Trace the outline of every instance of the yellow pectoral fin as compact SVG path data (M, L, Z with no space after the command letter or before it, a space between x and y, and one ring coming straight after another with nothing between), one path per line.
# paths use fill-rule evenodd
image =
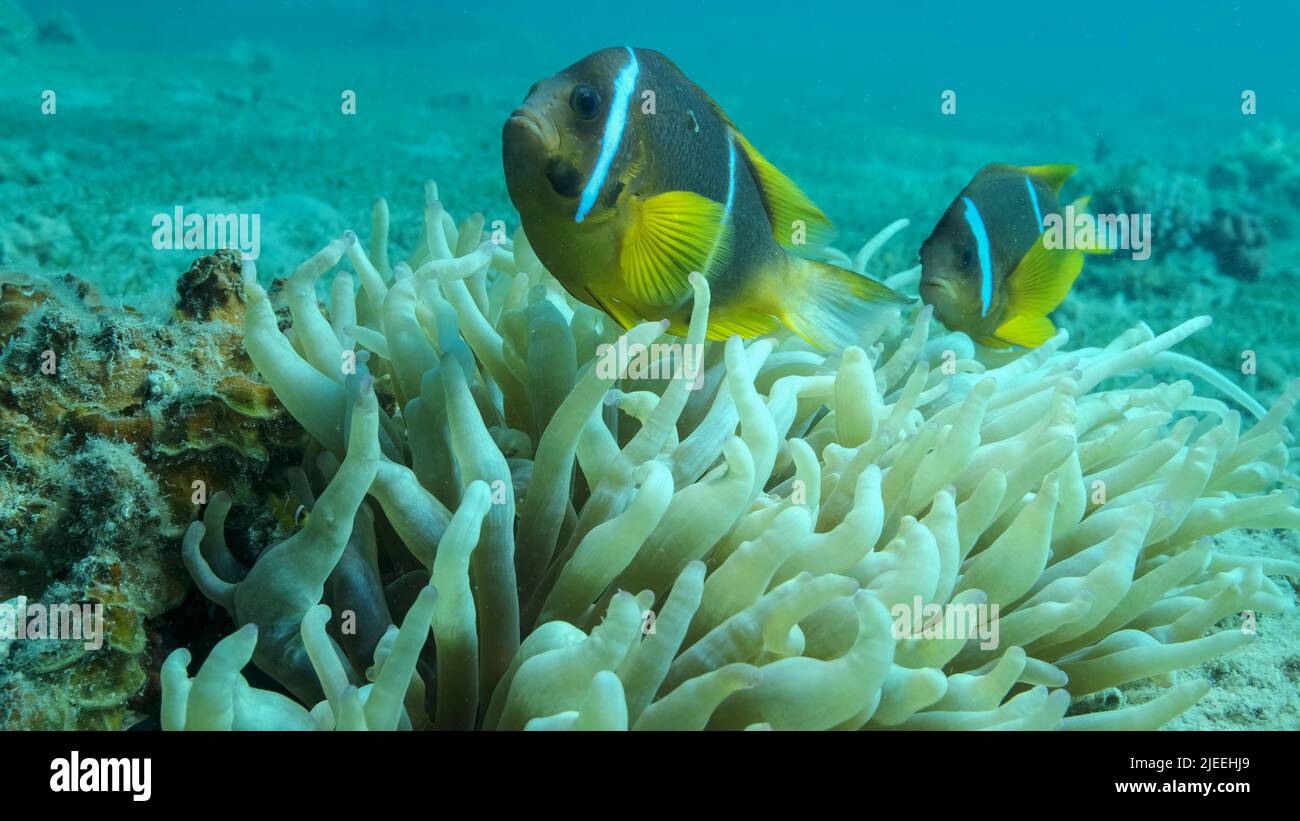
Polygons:
M1008 296L1007 316L1019 315L1044 317L1064 301L1081 270L1083 262L1082 254L1077 250L1049 249L1044 246L1045 234L1040 236L1007 279L1006 284Z
M730 253L732 231L724 222L725 206L693 192L673 191L646 198L629 198L626 226L623 233L619 261L627 289L639 299L651 305L673 305L691 293L688 277L694 270L707 274L707 268L721 264Z
M768 213L774 239L781 245L795 252L801 252L826 245L834 237L834 227L829 219L794 182L771 163L739 132L735 132L735 137L755 171Z
M1044 316L1014 315L994 331L994 339L1028 348L1037 348L1056 335L1056 329L1051 320Z
M1030 348L1037 347L1055 335L1057 329L1046 316L1063 302L1082 268L1083 256L1079 250L1050 250L1045 247L1043 234L1035 243L1006 281L1008 297L1005 320L994 332L995 337L1008 343Z
M1020 167L1019 170L1024 173L1040 180L1052 188L1059 194L1061 189L1068 178L1077 170L1077 166L1070 164L1050 164L1046 165Z

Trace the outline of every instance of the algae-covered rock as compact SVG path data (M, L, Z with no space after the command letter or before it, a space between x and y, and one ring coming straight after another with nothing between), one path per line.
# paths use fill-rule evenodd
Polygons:
M18 274L0 274L0 422L8 432L0 444L0 602L23 596L31 603L97 603L103 616L103 647L88 650L78 641L11 641L0 674L0 727L116 727L127 718L128 702L157 671L155 619L182 603L189 586L179 555L179 535L215 492L229 491L245 518L230 521L230 544L239 553L255 555L275 531L283 502L270 496L275 467L296 459L304 435L253 371L240 338L244 301L237 256L223 251L198 260L179 280L174 314L167 320L101 304L93 288L70 275L57 280Z

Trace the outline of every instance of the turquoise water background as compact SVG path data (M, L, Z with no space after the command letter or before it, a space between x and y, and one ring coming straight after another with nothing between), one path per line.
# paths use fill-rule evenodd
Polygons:
M347 227L366 235L372 198L389 197L397 246L416 242L423 180L436 178L450 210L518 223L505 192L500 159L500 125L532 84L602 47L628 44L662 50L717 100L757 147L803 187L840 227L839 245L849 250L898 217L912 224L880 253L877 275L914 266L918 247L956 194L986 162L1078 164L1065 195L1155 212L1156 251L1149 263L1090 261L1061 317L1080 341L1103 342L1141 318L1160 328L1199 313L1214 313L1219 347L1196 340L1194 353L1230 368L1244 347L1275 349L1263 390L1271 395L1296 371L1300 340L1275 296L1299 296L1300 170L1300 69L1293 58L1300 11L1285 3L757 3L389 2L208 2L17 0L38 18L68 12L81 33L74 43L39 44L0 57L0 224L27 221L32 248L0 234L0 267L76 272L114 298L164 310L187 255L149 247L151 217L177 208L261 213L264 278L280 276ZM1244 219L1268 237L1268 263L1253 281L1223 266L1190 229L1217 212ZM39 96L47 88L59 93L59 115L40 116ZM357 92L356 116L340 114L340 93ZM956 92L956 115L941 112L944 91ZM1242 113L1243 91L1254 92L1258 114ZM1249 337L1263 326L1272 329L1268 341Z
M328 52L339 74L361 61L383 68L416 87L431 74L481 72L527 84L601 47L628 44L658 49L670 55L719 98L760 106L793 102L803 95L828 95L880 117L925 117L934 112L937 89L952 88L967 97L971 117L988 110L1040 113L1068 107L1117 122L1134 115L1155 131L1177 123L1198 124L1212 134L1228 127L1241 89L1257 90L1265 112L1294 124L1300 113L1300 69L1293 58L1300 11L1285 2L1079 3L1005 2L819 3L663 1L652 3L587 3L502 0L479 3L319 0L206 2L23 0L31 9L72 9L98 47L180 56L232 38L259 40L289 52Z

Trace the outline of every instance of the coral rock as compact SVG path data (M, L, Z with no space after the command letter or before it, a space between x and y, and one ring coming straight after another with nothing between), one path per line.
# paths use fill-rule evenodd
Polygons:
M128 700L158 668L148 651L149 621L178 606L189 587L179 556L179 535L208 497L227 489L252 516L231 522L237 549L257 553L279 521L264 482L275 467L297 459L304 434L252 370L241 340L243 297L237 256L221 252L201 259L180 279L174 315L168 321L101 304L93 288L69 275L57 280L17 274L0 276L0 420L7 432L0 450L0 601L23 595L31 602L98 603L104 606L105 649L87 654L77 642L16 642L0 678L0 727L97 727L122 725Z

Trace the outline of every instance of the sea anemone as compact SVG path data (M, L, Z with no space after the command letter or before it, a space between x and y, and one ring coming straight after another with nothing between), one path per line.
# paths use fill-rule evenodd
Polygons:
M789 335L705 344L710 283L696 274L689 336L671 340L657 322L619 332L607 317L569 298L538 262L521 233L484 244L481 214L455 225L429 184L423 238L407 264L387 262L388 206L377 202L369 254L349 231L305 263L284 285L293 324L284 332L247 261L245 343L255 366L315 442L293 480L306 523L246 569L225 551L219 509L186 533L184 559L202 592L228 609L237 625L189 679L189 651L177 649L163 666L164 728L791 729L1153 728L1169 721L1208 692L1206 681L1174 681L1177 672L1251 643L1253 618L1292 606L1292 593L1268 577L1300 575L1300 564L1221 553L1212 537L1231 528L1300 528L1284 422L1300 394L1297 380L1268 412L1207 366L1169 350L1211 321L1200 316L1158 335L1141 322L1105 347L1067 351L1064 331L1035 351L995 354L954 333L933 338L929 308L909 308L882 337L830 356ZM1081 697L1145 678L1169 688L1144 704L1095 713ZM1180 368L1241 404L1252 425L1222 400L1195 395L1191 382L1153 383L1153 368ZM334 277L328 319L316 297L316 282L346 256L357 274ZM837 261L860 272L901 222ZM251 660L293 696L251 687L239 672ZM889 279L898 288L916 280L915 269Z

